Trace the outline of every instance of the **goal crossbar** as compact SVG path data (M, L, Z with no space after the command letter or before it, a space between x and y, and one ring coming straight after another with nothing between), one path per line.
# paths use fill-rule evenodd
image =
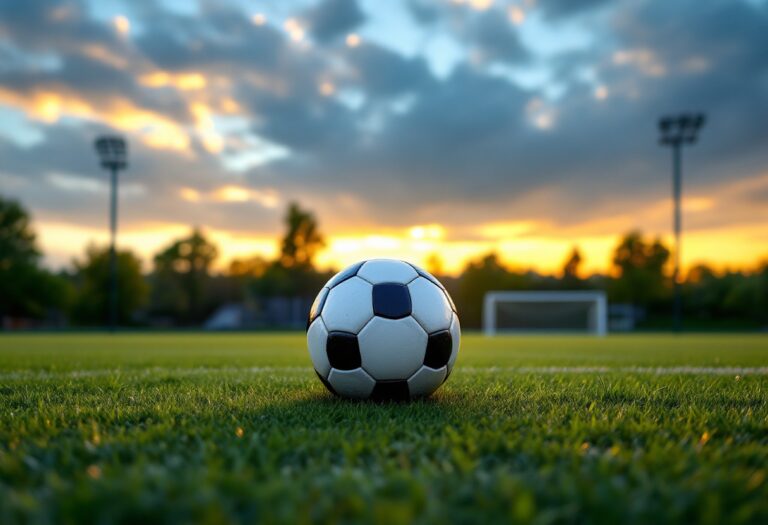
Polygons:
M607 301L605 293L601 291L496 291L485 294L483 309L483 331L486 336L493 336L499 331L497 327L497 310L496 305L501 302L532 303L591 303L589 314L591 332L599 336L604 336L607 332Z

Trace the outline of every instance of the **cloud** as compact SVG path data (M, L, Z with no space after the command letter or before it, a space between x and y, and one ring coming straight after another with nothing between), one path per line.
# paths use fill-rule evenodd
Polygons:
M309 10L306 15L313 37L320 42L328 42L336 38L344 36L355 29L364 22L365 17L358 5L356 0L322 0L319 4Z
M480 13L472 22L468 32L480 55L480 59L486 61L497 61L515 64L523 62L529 57L529 53L520 40L515 26L503 15L491 10Z
M54 2L43 0L30 0L22 3L6 2L0 4L0 25L3 35L7 36L13 44L25 49L39 51L51 51L55 49L64 52L69 52L84 42L109 42L116 43L117 39L107 26L95 23L87 17L87 9L85 4L78 0L69 0Z
M433 30L437 27L448 31L463 44L468 46L472 59L478 62L500 62L508 64L521 64L530 58L530 54L520 39L516 25L501 5L496 6L491 2L481 1L475 2L460 2L439 4L418 0L408 0L407 7L412 17L418 23Z
M440 6L434 3L424 0L407 0L407 8L414 19L419 23L423 25L427 25L432 24L439 20L440 16Z
M427 92L435 82L424 59L419 57L407 58L377 45L371 44L366 44L349 51L348 58L350 66L355 68L355 74L360 86L366 94L372 97L390 97L412 92Z
M547 16L556 19L560 19L571 16L590 11L610 4L609 0L539 0L536 4Z

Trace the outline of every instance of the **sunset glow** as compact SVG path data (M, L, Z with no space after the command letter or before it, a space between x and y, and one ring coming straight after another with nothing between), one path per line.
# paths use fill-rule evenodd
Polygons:
M574 238L567 236L505 236L484 240L451 239L450 232L437 225L431 225L427 233L419 226L378 234L363 232L356 234L328 235L326 248L319 253L318 264L322 269L339 269L363 259L379 257L401 259L424 265L436 254L446 273L453 275L460 273L468 262L490 253L497 253L505 263L519 270L535 269L544 273L559 274L566 259L574 247L578 247L583 257L582 272L586 275L593 273L610 273L612 253L619 241L618 235L584 235ZM696 264L706 263L721 271L751 268L754 263L768 256L764 245L755 243L756 239L764 238L765 233L761 227L736 228L695 231L687 236L682 261L684 270ZM41 221L39 229L42 244L53 266L62 266L81 254L81 247L92 242L103 244L107 241L107 232L98 228L85 228L53 222ZM241 234L206 228L206 232L220 245L221 257L216 266L220 270L226 269L233 258L259 255L269 258L278 253L279 239ZM179 224L152 224L128 229L121 237L121 245L137 251L148 265L156 249L189 232L189 228ZM208 197L186 187L181 196L190 203L201 203L207 200L236 203L255 202L268 207L274 206L276 198L270 194L257 194L229 185L218 190ZM672 235L663 235L661 240L672 246ZM729 246L728 250L712 251L712 245Z

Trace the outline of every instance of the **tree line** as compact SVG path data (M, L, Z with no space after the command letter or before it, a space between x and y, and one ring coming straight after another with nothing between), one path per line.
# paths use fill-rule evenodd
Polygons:
M313 261L325 243L315 216L294 202L286 210L279 254L271 261L259 255L233 260L225 270L213 271L219 254L217 246L197 227L184 237L173 241L154 255L150 272L143 274L139 257L128 249L117 250L118 316L120 325L167 327L199 326L223 305L280 297L311 299L333 273L318 270ZM659 239L648 238L636 231L625 234L614 250L610 273L584 276L581 271L582 257L575 246L557 275L548 275L529 270L517 270L504 263L494 252L469 262L458 276L443 275L440 257L435 254L428 259L428 269L445 283L455 300L465 327L474 328L480 325L482 303L485 293L492 290L563 290L602 289L608 294L609 302L626 304L641 312L640 328L667 329L672 300L672 283L669 269L670 251ZM20 203L0 196L0 316L6 328L57 324L63 326L105 326L108 317L109 247L91 245L68 269L54 273L43 266L30 216ZM768 262L763 261L751 269L719 272L703 264L691 268L682 284L686 324L693 328L759 328L768 326Z

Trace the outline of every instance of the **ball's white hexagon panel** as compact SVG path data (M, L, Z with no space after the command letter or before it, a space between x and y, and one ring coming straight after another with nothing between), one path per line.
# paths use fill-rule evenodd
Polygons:
M337 393L342 396L347 397L363 399L369 397L376 383L374 379L362 369L357 369L345 371L332 368L328 377L328 381Z
M358 339L363 367L371 376L378 380L403 380L409 378L423 363L428 337L426 333L416 321L411 317L396 320L374 317L358 335Z
M452 348L451 355L448 362L447 366L449 371L452 370L457 358L460 346L461 331L458 316L455 314L453 314L453 320L451 324L450 331L452 338Z
M307 342L311 359L315 369L320 375L327 379L331 366L328 359L326 349L326 344L328 336L327 330L321 318L316 318L310 326L307 332Z
M425 274L432 275L428 272L422 267L421 266L414 263L409 262L409 266L410 265L416 269L417 273L423 273Z
M427 396L434 392L443 382L447 374L447 367L443 367L439 369L433 369L423 365L415 374L408 379L409 394L413 397Z
M412 266L402 261L386 259L374 259L366 262L357 272L358 276L373 284L386 283L390 282L393 283L407 284L419 275Z
M452 320L453 312L449 303L443 291L437 286L425 278L419 277L408 285L412 304L412 315L428 333L449 329Z
M364 280L357 277L352 277L331 289L321 312L321 317L328 331L342 331L356 334L373 316L372 295L372 285Z

